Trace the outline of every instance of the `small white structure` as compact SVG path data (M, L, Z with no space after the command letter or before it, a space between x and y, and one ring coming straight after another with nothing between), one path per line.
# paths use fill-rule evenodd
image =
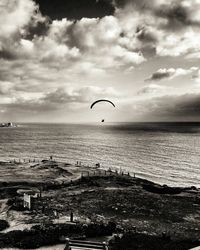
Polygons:
M24 207L27 207L30 211L31 207L31 196L28 194L24 193L24 205L23 203Z
M41 197L41 193L40 192L29 190L31 191L28 191L24 192L24 196L23 205L26 209L26 207L30 210L32 207L33 200L39 197Z

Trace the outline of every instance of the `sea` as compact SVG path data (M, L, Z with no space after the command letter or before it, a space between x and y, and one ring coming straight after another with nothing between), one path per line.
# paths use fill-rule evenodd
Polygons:
M147 179L161 184L165 184L171 186L193 186L200 187L200 123L105 123L83 124L18 124L18 127L8 128L0 128L0 161L21 160L38 160L47 159L51 156L56 160L73 164L79 162L84 165L95 166L95 164L100 163L101 167L106 169L110 168L116 170L126 173L135 174L139 177Z

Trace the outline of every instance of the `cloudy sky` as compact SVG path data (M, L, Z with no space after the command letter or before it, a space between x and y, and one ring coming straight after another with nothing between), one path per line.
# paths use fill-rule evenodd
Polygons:
M110 122L117 121L200 121L200 0L67 0L0 0L0 121L31 122L83 122L98 121L103 118ZM90 110L90 104L98 98L108 98L116 104L116 109L107 103L97 105L94 109Z

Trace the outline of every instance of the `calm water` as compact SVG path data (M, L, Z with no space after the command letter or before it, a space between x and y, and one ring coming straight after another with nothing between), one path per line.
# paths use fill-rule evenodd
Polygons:
M130 123L126 124L73 125L65 124L22 124L16 128L0 128L0 160L7 160L19 158L23 159L34 158L42 159L47 158L52 154L56 159L72 163L74 163L78 160L83 162L84 164L93 165L98 162L104 167L121 168L128 171L138 173L143 177L164 184L185 186L189 186L193 185L200 186L200 124L196 123L185 124L181 123L177 124L171 123L137 123L133 124Z

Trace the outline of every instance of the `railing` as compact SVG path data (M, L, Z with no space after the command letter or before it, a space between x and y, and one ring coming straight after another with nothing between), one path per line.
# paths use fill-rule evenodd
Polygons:
M99 169L97 170L85 171L81 173L81 177L85 177L100 176L112 176L110 175L114 176L114 175L116 176L118 175L121 176L119 175L124 176L130 176L130 173L128 172L121 171L121 172L116 170L114 171L110 169L108 170ZM134 178L136 174L134 172L133 176Z
M83 249L100 250L108 250L108 248L107 243L103 242L104 243L99 242L85 241L75 240L71 240L68 238L66 238L66 245L64 250L69 250L78 249L76 250L81 249L79 250Z

